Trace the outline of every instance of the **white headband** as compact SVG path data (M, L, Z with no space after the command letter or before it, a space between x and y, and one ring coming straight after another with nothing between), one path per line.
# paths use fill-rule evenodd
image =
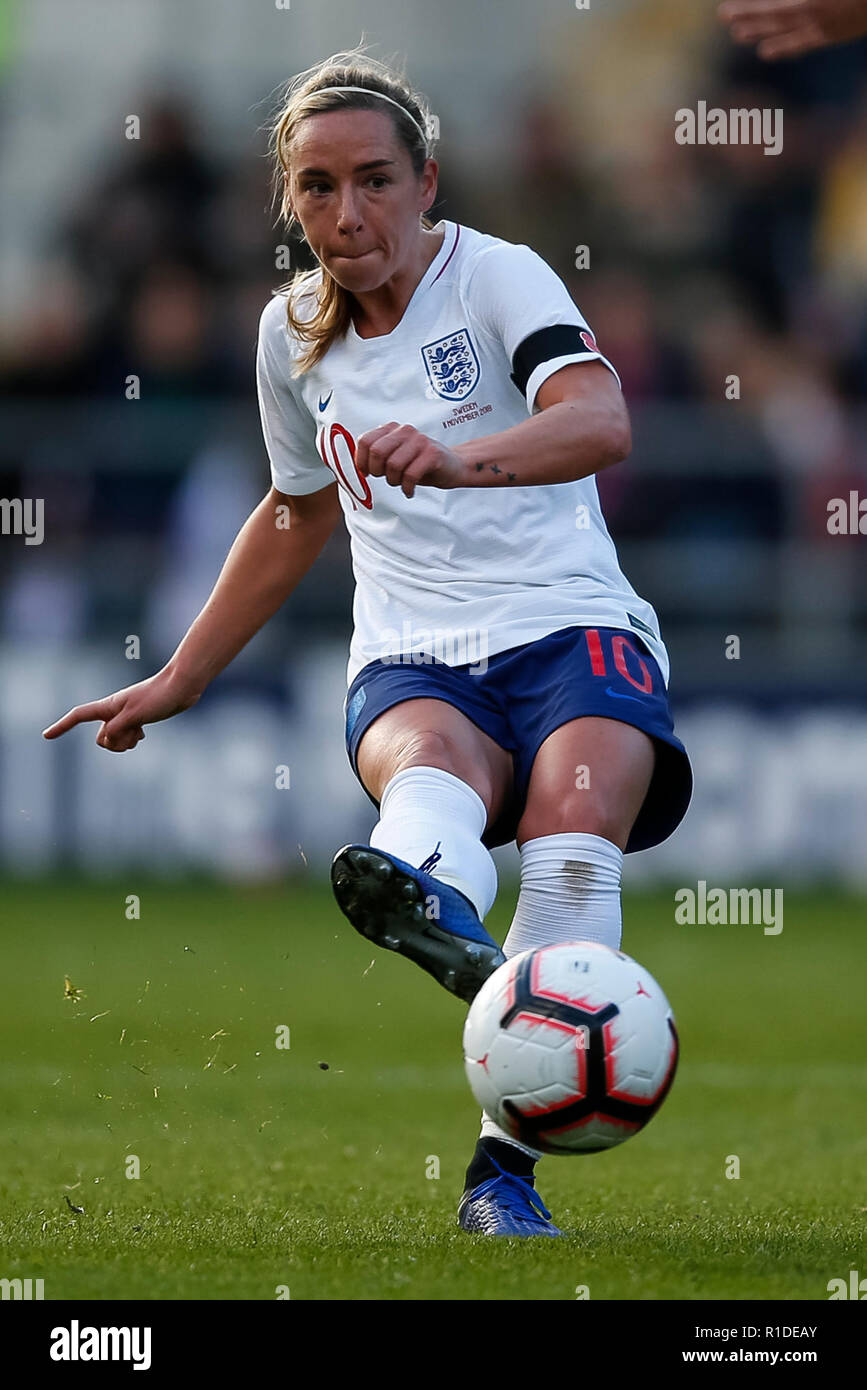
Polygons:
M358 86L329 86L318 90L323 92L334 91L356 91L379 97L394 105L410 119L424 140L426 149L431 136L425 132L407 109L389 96L374 89Z

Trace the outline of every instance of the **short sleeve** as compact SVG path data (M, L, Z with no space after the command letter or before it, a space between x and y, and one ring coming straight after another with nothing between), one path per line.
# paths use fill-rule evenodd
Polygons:
M534 400L541 384L556 371L569 363L600 360L611 370L620 386L620 378L610 361L600 352L589 326L572 299L565 284L548 263L527 245L501 242L481 254L471 274L467 291L474 314L484 329L501 341L512 368L510 378L525 398L530 414L538 413Z
M285 316L286 296L277 294L268 302L260 318L256 360L256 381L262 429L275 489L287 495L303 495L312 493L335 481L334 475L326 466L317 452L315 423L300 398L290 376L290 348Z

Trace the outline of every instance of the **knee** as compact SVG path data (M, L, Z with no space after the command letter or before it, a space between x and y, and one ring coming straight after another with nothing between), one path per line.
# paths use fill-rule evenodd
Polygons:
M625 821L622 808L616 808L590 799L585 790L564 798L555 803L537 807L528 804L519 823L516 836L518 846L529 840L557 834L589 834L608 840L624 851L631 828Z
M447 730L422 728L414 730L401 739L394 750L391 762L390 777L411 767L427 766L437 768L450 773L471 785L489 808L492 804L493 794L493 779L484 763Z
M413 730L402 737L394 751L394 774L412 766L434 766L458 775L457 769L461 762L460 751L454 738L447 732L436 729L422 729Z

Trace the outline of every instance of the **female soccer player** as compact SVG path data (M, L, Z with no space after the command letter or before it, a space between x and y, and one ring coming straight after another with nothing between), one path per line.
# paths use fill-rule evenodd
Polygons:
M347 751L354 771L380 814L367 845L347 846L335 856L331 875L338 904L363 935L412 959L468 1002L504 958L531 947L580 938L620 946L622 854L654 845L671 834L685 812L693 782L685 750L674 734L667 698L668 661L654 611L623 577L599 506L593 474L627 456L632 441L619 381L559 277L534 251L445 219L433 225L425 214L435 200L438 166L431 154L429 111L401 74L356 50L335 56L293 80L272 131L276 192L290 226L298 223L319 264L273 296L261 316L257 356L258 399L274 485L240 531L210 598L164 669L146 681L73 710L45 733L54 738L83 720L102 720L96 742L112 752L134 748L146 725L185 710L284 601L320 553L342 510L350 536L356 587L345 707ZM533 1184L537 1152L514 1142L485 1114L458 1211L462 1228L491 1235L559 1235ZM521 854L521 894L502 952L482 925L498 888L491 847L516 841Z

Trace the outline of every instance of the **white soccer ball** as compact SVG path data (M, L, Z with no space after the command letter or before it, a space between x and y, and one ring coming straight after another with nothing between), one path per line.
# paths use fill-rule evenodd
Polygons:
M486 981L470 1007L463 1034L466 1074L477 1101L505 1132L534 1149L553 1154L591 1153L616 1146L639 1131L659 1109L673 1082L678 1058L678 1038L671 1009L659 985L641 965L624 953L596 943L578 941L522 952L498 968Z

